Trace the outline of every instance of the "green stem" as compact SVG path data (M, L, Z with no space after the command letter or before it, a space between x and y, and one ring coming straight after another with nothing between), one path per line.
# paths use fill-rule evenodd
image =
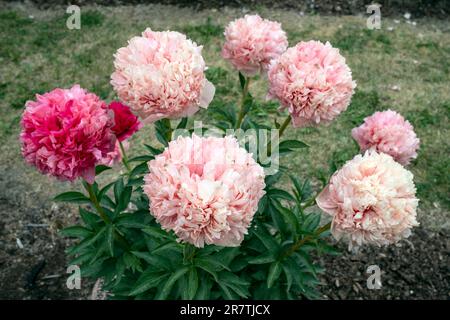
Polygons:
M279 132L279 136L280 138L289 124L290 124L291 120L291 116L289 115L285 120L281 126L280 127Z
M89 195L89 197L92 203L95 207L100 216L106 224L112 223L109 217L106 214L100 204L93 189L92 185L87 182L83 184Z
M87 182L85 183L83 183L83 184L89 195L89 197L91 201L95 207L98 213L102 219L105 223L106 224L111 224L112 222L108 216L106 214L100 204L93 189L92 185ZM126 239L114 228L114 235L116 239L121 245L125 250L129 250L130 247Z
M291 116L289 115L282 124L279 129L279 133L278 138L280 138L283 134L287 127L291 121ZM268 156L270 156L272 151L272 141L269 141L267 147L268 152Z
M299 249L302 245L311 240L317 237L324 232L325 232L330 229L331 225L331 221L318 229L316 231L313 235L309 235L297 241L289 250L285 252L283 256L286 257L292 254Z
M129 175L131 172L131 168L129 164L128 159L126 152L122 143L122 141L119 141L119 144L122 155L122 161L128 172Z
M245 115L245 100L248 94L250 79L249 77L245 77L245 83L242 92L241 104L239 113L235 128L235 129L239 129L241 125Z

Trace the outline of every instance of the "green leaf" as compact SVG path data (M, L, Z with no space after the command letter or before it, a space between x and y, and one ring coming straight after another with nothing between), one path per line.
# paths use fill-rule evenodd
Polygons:
M272 252L267 251L261 255L250 259L248 261L249 264L264 264L273 262L276 260L275 257Z
M255 234L258 238L268 250L274 253L274 254L278 252L280 248L279 244L273 238L262 224L258 223L257 226L254 231Z
M117 218L115 222L116 226L121 226L127 228L138 228L140 229L149 227L147 222L148 214L146 213L142 213L144 214L134 212L132 213L124 213Z
M164 270L169 270L171 266L170 261L166 258L162 256L158 255L153 255L148 252L142 252L132 251L131 253L137 257L138 257L144 260L154 268L158 268Z
M286 283L287 289L286 287L287 292L289 292L291 288L293 280L293 277L288 267L283 264L282 266L284 273L286 277L287 285Z
M290 230L295 234L296 234L299 228L299 222L297 216L289 209L284 207L277 201L273 201L274 206L275 206L280 214L281 214Z
M63 236L70 237L85 238L90 236L93 234L92 231L84 227L80 226L73 226L62 229L60 232Z
M104 165L97 165L95 168L95 174L96 176L105 171L108 170L112 169L111 167Z
M165 231L159 228L151 226L147 226L146 228L142 229L143 232L147 234L156 238L165 239L170 238L170 235Z
M201 260L195 259L194 261L194 265L202 269L208 273L212 276L217 283L219 281L218 278L216 267L216 266L212 264L208 261Z
M132 187L128 186L126 187L125 187L119 197L119 200L116 208L116 212L119 213L126 209L131 199L132 189Z
M145 147L151 154L156 155L157 155L163 152L163 149L152 147L151 145L145 144L144 145Z
M313 232L318 227L320 222L321 216L319 213L311 213L307 215L302 225L302 229L305 231L309 232Z
M182 118L180 122L178 124L176 128L179 129L185 129L188 122L188 118L187 117L183 117L185 118Z
M280 143L278 147L280 153L283 153L292 151L292 149L306 148L310 146L305 143L297 140L285 140Z
M104 187L100 190L97 196L98 201L100 202L101 201L103 197L114 184L116 182L111 182L113 183L110 183Z
M101 220L99 216L89 211L88 211L81 207L79 207L79 213L82 219L86 226L92 229L95 229L98 225L98 224Z
M244 75L240 72L239 73L239 78L241 89L244 89L246 81L246 79Z
M168 277L167 273L163 272L159 272L151 271L150 272L146 272L141 275L141 276L136 282L134 286L132 291L128 294L131 296L134 296L142 293L154 287L157 287L164 279Z
M272 287L274 283L279 277L282 271L281 264L279 261L276 261L272 263L269 269L267 280L267 287L270 288Z
M142 155L144 156L140 156L134 157L128 160L128 162L147 162L155 158L153 157L155 156L147 155Z
M114 193L115 203L118 204L120 199L120 197L124 189L124 183L122 178L120 178L115 182L114 187Z
M130 174L130 177L133 177L144 174L148 172L148 166L147 162L144 162L138 165L134 168L132 170Z
M133 271L137 270L142 272L141 262L139 260L135 255L128 252L123 253L123 257L124 267L129 268L131 268Z
M109 253L112 258L114 255L114 226L112 225L108 225L106 231L106 242Z
M199 281L197 271L195 267L191 267L189 272L188 279L188 291L187 296L189 300L195 299L194 298L197 292L199 284Z
M182 253L183 249L182 245L174 241L171 241L164 243L153 250L152 253L155 254L159 252L171 250L171 251L175 251L180 252Z
M72 255L80 252L87 247L93 244L97 241L101 239L101 238L104 234L106 230L106 226L104 226L95 234L93 234L90 238L86 238L83 240L78 244L68 249L67 252L68 255Z
M282 199L290 201L295 201L295 198L290 194L286 191L281 189L270 188L267 192L268 197L276 199Z
M158 300L162 300L166 299L169 295L172 288L176 281L186 273L189 271L189 267L184 267L178 270L169 277L164 285L161 290L154 299Z
M53 198L54 201L63 202L83 203L89 203L90 199L88 198L83 194L79 192L70 191L68 192L62 193Z

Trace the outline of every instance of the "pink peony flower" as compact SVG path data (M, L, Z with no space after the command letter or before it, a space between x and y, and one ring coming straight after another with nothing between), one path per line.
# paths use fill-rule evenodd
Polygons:
M123 141L127 139L140 129L141 124L137 117L131 112L129 107L117 101L114 101L109 104L108 108L114 111L114 120L115 124L112 128L112 130L116 136L119 141Z
M419 140L415 134L413 126L399 114L394 111L388 110L383 112L376 112L371 116L364 119L364 123L359 127L352 129L352 136L358 143L362 152L371 149L388 154L394 158L398 162L404 165L409 164L411 159L417 158L417 151L419 147Z
M133 111L147 123L156 121L163 118L175 119L192 115L198 111L199 107L207 108L214 95L214 86L204 77L205 63L201 54L202 47L195 44L184 35L177 32L155 32L147 28L140 37L134 37L128 42L128 46L119 49L115 55L115 71L111 77L111 83L121 100L130 106Z
M339 239L345 236L349 241L349 249L356 249L363 244L370 243L380 246L394 243L410 235L412 227L418 225L416 218L416 211L419 201L415 196L416 191L413 181L413 174L398 163L389 155L368 150L364 155L357 155L332 176L329 184L316 199L318 206L333 217L331 231L335 238Z
M351 71L340 54L338 49L333 48L328 42L324 44L318 41L301 42L294 47L290 48L276 60L272 62L268 72L269 86L268 98L278 99L282 105L282 109L287 108L292 118L293 127L301 127L317 125L321 123L329 123L348 107L356 84L352 79Z
M238 246L242 241L257 209L259 200L265 194L264 172L261 166L255 162L251 155L244 149L240 147L236 139L230 136L223 138L212 137L204 138L195 135L191 137L180 137L176 140L170 142L164 152L149 162L150 173L146 175L145 180L144 191L150 199L150 210L164 230L173 230L180 240L191 243L198 247L203 247L205 243L226 246Z
M286 34L281 28L280 23L264 19L257 15L245 15L244 17L233 21L229 23L225 30L225 42L222 49L222 57L230 61L234 67L245 75L251 76L267 70L272 59L279 57L288 48L288 42Z
M84 90L78 84L69 89L56 89L43 95L36 95L36 101L28 101L21 121L22 130L20 137L22 144L22 154L27 162L37 167L40 172L54 176L62 180L67 180L71 181L81 176L89 183L93 183L95 178L95 165L113 149L116 139L110 128L114 125L112 114L108 112L106 104L95 95Z

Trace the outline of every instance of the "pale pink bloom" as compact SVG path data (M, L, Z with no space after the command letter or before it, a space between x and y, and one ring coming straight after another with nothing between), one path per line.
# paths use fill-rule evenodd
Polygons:
M247 76L252 76L261 72L266 72L271 61L281 55L288 48L288 42L286 34L282 29L280 23L264 19L257 15L245 15L243 18L237 19L229 23L225 30L225 42L222 49L222 57L230 61L233 66L242 73Z
M343 237L348 239L350 249L355 249L364 244L386 245L394 243L410 235L412 227L418 225L416 218L416 211L419 201L415 196L416 190L413 180L413 174L407 170L390 156L386 154L368 150L364 155L357 155L332 176L330 182L317 198L316 202L321 209L333 217L331 231L334 237L338 240Z
M404 165L409 164L411 160L416 158L420 142L415 133L412 125L399 114L394 111L389 110L381 112L376 112L371 116L364 119L364 123L359 127L352 129L352 136L358 143L362 151L373 149L390 155L398 162Z
M184 35L177 32L155 32L148 28L138 37L134 37L128 42L128 46L118 49L114 62L115 70L111 77L111 83L121 100L131 107L131 109L147 123L153 122L163 118L175 119L192 115L198 111L199 107L207 108L214 95L215 88L205 77L205 63L201 54L202 47L195 44Z
M268 98L278 99L282 105L281 109L287 108L292 118L292 123L294 127L314 126L323 123L327 124L337 117L341 112L345 111L350 103L356 84L352 79L351 71L338 49L332 47L328 42L324 44L318 41L299 42L295 47L290 48L276 60L271 63L268 74L269 84Z
M255 162L251 155L244 149L240 147L236 139L230 136L224 138L210 137L204 138L194 135L190 137L182 137L170 142L164 152L149 162L149 173L145 177L144 191L150 199L150 211L161 225L164 230L173 230L180 240L202 248L206 244L213 244L223 246L237 246L242 242L258 206L258 202L265 193L264 172L261 166Z
M95 165L109 153L113 150L116 139L110 128L114 125L113 115L102 100L94 94L87 92L78 85L74 85L71 89L56 89L42 95L36 95L36 101L28 101L21 121L22 130L20 137L22 144L22 154L27 162L35 166L41 173L51 175L63 180L73 180L81 176L89 183L93 183L95 178Z

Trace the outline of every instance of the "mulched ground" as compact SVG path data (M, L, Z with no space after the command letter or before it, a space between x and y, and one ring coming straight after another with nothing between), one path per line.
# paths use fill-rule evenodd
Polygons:
M357 254L350 254L343 242L337 245L342 254L338 256L322 256L316 261L327 268L322 278L323 285L321 289L324 299L450 299L449 267L450 237L445 232L435 233L418 227L407 241L402 241L399 246L392 246L385 248L365 248ZM3 202L0 206L0 212L9 212L8 218L0 220L0 238L2 242L0 248L0 299L88 299L93 287L93 282L82 279L81 290L69 290L66 285L67 275L67 263L64 251L66 247L70 245L70 241L57 235L54 230L55 226L40 226L34 222L36 218L45 214L48 221L58 221L64 217L66 209L64 207L56 208L45 213L41 212L26 211ZM381 270L382 287L378 290L369 290L366 285L367 277L366 270L369 265L378 265ZM19 247L16 239L20 239L23 248Z
M338 247L343 255L335 257L326 256L318 260L327 269L322 278L323 286L321 291L326 299L450 299L450 235L443 231L437 233L419 227L414 229L411 237L403 241L397 246L390 246L383 248L371 248L365 247L357 254L348 253L346 246L341 242ZM367 279L373 273L367 274L367 268L371 265L378 265L381 271L381 286L379 290L367 288Z

